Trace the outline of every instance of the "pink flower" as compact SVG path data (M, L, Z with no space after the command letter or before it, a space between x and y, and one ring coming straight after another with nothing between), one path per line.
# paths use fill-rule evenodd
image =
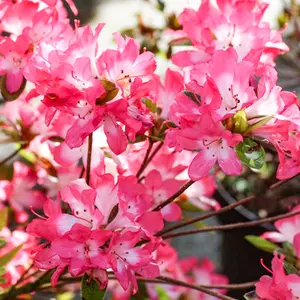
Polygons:
M146 51L140 54L140 46L134 39L130 38L123 39L123 37L117 33L114 36L118 46L118 50L105 50L97 62L98 71L101 77L115 83L120 90L123 97L129 93L131 84L134 82L135 78L142 78L147 81L156 69L156 65L153 53Z
M300 277L294 274L286 275L284 269L283 265L284 257L283 255L279 256L276 253L272 261L272 271L268 270L272 273L272 277L265 275L261 277L259 282L256 285L256 293L260 298L258 299L265 300L277 300L275 299L291 300L295 299L300 296L299 290L296 286L300 284Z
M20 36L25 28L30 28L32 25L32 20L37 11L39 4L29 1L24 1L10 5L9 5L1 19L1 25L0 29L13 35L13 37ZM20 14L22 16L20 19Z
M166 138L169 146L174 147L180 150L182 149L193 150L200 150L191 163L189 170L189 175L192 180L198 180L208 175L209 171L214 167L217 161L223 172L229 175L239 175L242 170L242 165L233 148L235 146L242 141L242 136L238 134L232 134L230 131L226 130L219 121L216 125L208 114L201 117L199 122L191 126L188 122L181 123L181 128L171 129Z
M153 196L155 205L157 205L161 203L172 195L179 190L183 182L178 180L172 179L168 179L163 181L161 176L158 171L153 170L145 177L145 184L149 193ZM162 215L164 219L169 222L172 222L180 220L182 215L181 209L178 204L173 202L168 205L161 210Z
M135 246L138 242L141 236L141 232L134 232L128 231L122 234L116 232L112 238L109 248L109 252L112 257L112 267L118 279L124 290L128 289L130 282L133 286L133 291L136 292L137 290L137 282L135 276L135 271L144 273L143 274L148 274L147 278L154 278L159 275L159 271L158 266L150 265L152 261L151 252L150 247L145 246L142 248L135 248ZM146 268L150 270L150 272L146 272Z
M162 110L160 116L166 119L167 119L169 112L170 108L174 101L177 94L182 91L183 87L183 76L179 73L170 69L169 68L166 72L164 86L160 85L158 93L157 98L158 103L161 104Z
M80 224L75 224L65 235L55 240L51 244L52 251L58 255L62 261L69 265L69 271L72 276L77 276L83 274L84 272L92 267L98 267L104 269L106 269L110 267L103 250L100 249L110 237L112 233L110 231L100 230L91 230L87 227Z
M67 185L60 191L60 195L63 201L69 204L70 207L74 216L83 222L83 224L90 227L94 229L99 227L103 220L103 216L100 211L96 209L95 205L95 201L97 194L95 190L91 188L86 184L85 179L77 179L77 180Z
M15 42L9 38L3 39L0 42L1 47L0 56L0 75L6 75L5 80L5 86L9 93L14 93L21 89L22 84L24 84L25 80L23 73L24 68L27 66L28 60L32 53L29 43L24 36L20 35Z
M262 19L264 13L267 5L258 1L250 1L244 2L232 0L233 1L218 1L216 6L212 4L210 0L204 0L198 10L186 9L179 17L179 21L183 26L183 30L191 40L197 51L187 51L185 57L180 53L175 55L173 59L174 63L183 62L185 66L190 66L201 63L204 59L208 60L210 54L217 50L225 50L231 47L237 51L240 61L245 58L248 60L255 59L259 61L259 57L265 49L267 56L269 47L273 48L270 54L270 59L274 58L281 51L287 51L288 47L282 43L281 37L275 37L268 24L264 23ZM276 52L275 48L282 49Z
M299 215L295 215L295 216L287 218L282 219L275 222L274 224L278 232L265 232L262 236L262 237L272 241L281 243L282 242L288 242L294 246L296 257L300 257L300 219ZM298 206L297 206L292 210L297 212L300 208L299 204Z

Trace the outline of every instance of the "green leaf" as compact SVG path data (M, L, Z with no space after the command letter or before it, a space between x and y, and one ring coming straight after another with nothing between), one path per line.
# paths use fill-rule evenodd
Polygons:
M32 164L34 164L36 162L36 158L34 154L31 152L24 149L23 149L19 151L19 155L27 161Z
M184 90L183 93L189 98L197 105L200 105L201 103L201 97L200 95L190 91Z
M157 0L157 7L160 11L164 11L165 7L165 3L161 0Z
M188 201L179 201L177 202L176 202L181 208L182 209L189 212L203 212L203 210L202 209L197 207L193 205Z
M82 277L81 288L81 294L82 300L99 300L104 299L106 293L106 289L104 290L100 290L100 288L98 284L95 280L91 279L90 281L89 276L87 276L86 274Z
M297 269L297 267L296 269L293 265L286 261L284 261L284 268L288 275L289 274L295 274L300 275Z
M295 255L295 253L294 248L292 244L288 242L285 242L281 245L283 245L283 249L287 252L293 255Z
M156 289L158 294L158 299L161 300L168 300L172 299L168 296L167 292L161 287L159 285Z
M96 100L96 105L103 105L112 100L116 97L119 91L114 83L110 81L106 80L100 80L102 85L104 87L105 91L106 92L97 99Z
M151 99L147 98L143 98L142 100L143 102L149 110L153 113L157 112L157 109L156 104L151 101Z
M285 257L286 261L292 264L296 264L297 260L296 256L292 253L290 253L290 252L286 250L281 248L278 248L274 251L279 254L283 254Z
M23 247L23 244L15 248L6 254L1 257L0 258L0 266L4 266L14 258L22 247Z
M1 277L0 278L0 284L6 283L7 281L5 278Z
M4 248L6 246L7 242L4 238L0 238L0 249Z
M265 162L265 152L263 147L259 144L248 138L245 139L245 140L237 145L236 149L238 156L243 163L249 167L255 169L261 169L263 166Z
M64 293L57 295L57 300L70 300L74 299L74 293L70 292L64 292Z
M8 215L8 207L3 208L0 212L0 232L6 225L7 227Z
M270 121L273 117L274 116L269 116L267 117L266 117L263 119L255 123L248 127L248 130L247 128L246 132L250 132L261 127Z
M255 291L251 291L251 292L246 293L244 296L245 299L248 300L254 300L259 298L256 293Z
M3 267L0 267L0 276L4 275L6 271L7 270Z
M249 242L254 246L259 249L267 252L273 254L274 250L279 247L277 245L262 238L258 236L251 235L247 235L246 237L245 235L245 239Z

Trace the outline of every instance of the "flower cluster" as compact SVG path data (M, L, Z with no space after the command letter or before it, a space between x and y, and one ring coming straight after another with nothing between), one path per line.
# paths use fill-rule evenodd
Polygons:
M248 160L255 159L259 155L256 151L259 146L255 141L250 142L249 138L263 140L274 145L278 152L280 163L277 173L278 179L286 179L298 174L297 140L299 121L299 108L295 94L284 91L276 85L277 74L274 68L274 60L278 54L283 53L288 50L287 46L282 42L280 33L270 30L269 25L261 20L267 5L256 1L217 1L217 8L208 1L203 1L198 11L187 9L178 17L183 27L183 32L192 43L194 49L181 51L173 56L173 62L183 68L182 84L186 86L177 95L167 114L168 118L176 125L167 132L166 143L178 151L185 150L200 151L190 164L189 171L190 179L197 180L207 175L217 161L222 171L229 175L239 175L242 171L241 160L254 167ZM247 146L248 151L240 154L241 145Z
M103 289L108 285L109 275L113 274L117 280L115 294L119 293L119 282L126 297L138 291L138 278L152 279L163 275L192 284L227 284L227 278L215 273L213 264L206 259L200 263L194 258L179 260L176 252L161 236L166 223L189 218L186 211L217 210L221 207L212 197L216 188L214 175L221 170L228 175L240 175L244 165L256 170L263 167L265 154L262 144L273 145L279 156L278 179L288 179L300 173L299 141L300 131L300 113L296 94L282 90L276 83L275 58L289 49L282 41L281 32L272 30L262 19L267 5L259 0L217 0L214 6L210 0L204 0L197 11L185 9L178 19L183 28L174 33L191 44L190 49L177 52L172 57L173 67L165 72L163 83L156 72L156 62L154 54L141 47L135 39L115 33L116 48L100 50L102 23L95 27L79 25L79 21L70 22L62 0L4 0L0 5L0 88L5 104L1 109L0 128L7 142L17 143L23 162L14 162L12 180L0 180L0 199L3 206L9 204L14 210L17 224L28 222L27 233L43 241L33 249L35 267L41 270L55 270L52 276L53 287L67 271L73 278L85 275L98 281ZM177 300L184 294L189 299L207 299L201 291L192 291L189 287L167 286L159 282L145 285L151 299L156 299L161 288ZM257 289L263 299L266 295L259 292L261 284L272 288L273 282L263 278ZM281 276L282 260L276 257L273 268ZM75 5L69 0L68 4L74 15L78 14ZM38 217L32 220L28 214L30 210ZM300 241L295 234L294 241ZM44 214L37 212L43 208Z

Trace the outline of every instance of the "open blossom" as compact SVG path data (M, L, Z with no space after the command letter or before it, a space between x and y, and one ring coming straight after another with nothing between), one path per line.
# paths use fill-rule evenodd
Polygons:
M87 185L84 179L79 179L66 185L60 192L60 198L71 207L72 214L62 213L59 202L47 201L44 207L46 218L36 219L27 226L27 232L41 238L47 239L47 243L38 249L35 258L35 263L38 268L47 270L57 268L52 278L52 282L55 286L60 274L67 265L71 276L79 276L98 268L105 272L112 268L126 291L132 283L133 291L137 290L135 275L136 272L151 278L159 275L158 267L154 263L152 255L160 240L151 235L163 228L161 212L153 212L149 210L152 206L151 198L144 191L144 187L131 177L125 178L120 178L118 183L114 184L114 178L109 174L99 176L93 188ZM152 240L141 247L136 245L142 240ZM107 277L104 276L101 285L107 286Z
M260 56L264 53L271 57L269 64L274 65L273 59L279 54L285 51L288 51L288 47L282 41L281 36L277 36L270 28L269 24L265 23L262 18L268 5L260 1L238 1L234 0L226 1L218 1L216 6L209 0L204 0L201 4L198 10L189 9L185 9L179 17L179 21L183 26L183 30L196 49L180 52L173 57L174 63L180 66L193 66L209 60L212 53L217 50L225 50L231 47L237 51L240 60L245 59L249 60L256 59L258 64Z
M300 219L299 215L296 215L291 217L282 219L275 222L274 224L278 232L274 231L275 232L265 232L262 236L262 237L275 242L288 242L293 245L295 252L296 255L299 259L300 255ZM299 204L298 206L297 206L292 210L297 212L300 208Z
M209 172L214 166L217 161L219 165L224 172L229 175L239 175L242 170L242 165L233 148L235 146L242 141L242 136L238 134L232 134L230 131L226 130L220 122L216 124L214 123L209 115L203 115L200 120L200 121L191 126L188 122L181 121L180 128L172 129L167 137L167 141L169 141L169 145L178 149L196 150L200 151L193 159L189 168L189 175L192 180L198 180L209 174Z
M256 285L256 292L259 297L259 300L274 300L278 299L287 300L293 300L297 299L300 295L299 289L300 279L298 275L294 274L286 275L284 269L283 263L284 259L283 255L279 256L276 253L272 261L272 270L268 270L272 273L272 277L265 275L261 277L259 282Z

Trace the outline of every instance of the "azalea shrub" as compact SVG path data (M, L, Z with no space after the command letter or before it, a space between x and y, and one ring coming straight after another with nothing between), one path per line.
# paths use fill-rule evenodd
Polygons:
M25 299L44 291L67 296L80 290L83 300L110 298L115 300L138 299L167 299L182 300L235 299L225 294L231 289L248 288L245 299L272 300L294 300L300 298L300 207L296 206L289 212L253 221L209 227L203 220L225 213L256 198L257 193L222 207L213 197L221 176L242 176L247 170L257 175L265 166L269 149L276 157L276 182L271 182L267 189L273 191L300 173L300 111L296 94L285 90L277 84L276 58L290 50L282 38L283 30L273 30L263 17L269 5L259 0L202 0L197 10L186 8L178 15L167 15L165 28L153 28L144 24L140 15L136 28L113 34L115 47L106 49L101 40L101 32L105 24L82 26L76 18L78 11L72 0L2 0L0 4L0 84L3 103L1 110L1 144L12 144L16 148L1 161L0 200L0 300ZM270 267L257 257L257 263L266 269L266 275L254 282L240 284L230 283L226 275L217 273L213 262L206 258L180 257L171 243L172 238L218 230L233 230L244 227L251 227L273 222L277 231L267 232L260 236L250 235L245 238L258 248L275 254ZM163 72L156 71L158 56L170 61ZM164 1L154 2L164 15ZM195 229L184 230L191 223Z

